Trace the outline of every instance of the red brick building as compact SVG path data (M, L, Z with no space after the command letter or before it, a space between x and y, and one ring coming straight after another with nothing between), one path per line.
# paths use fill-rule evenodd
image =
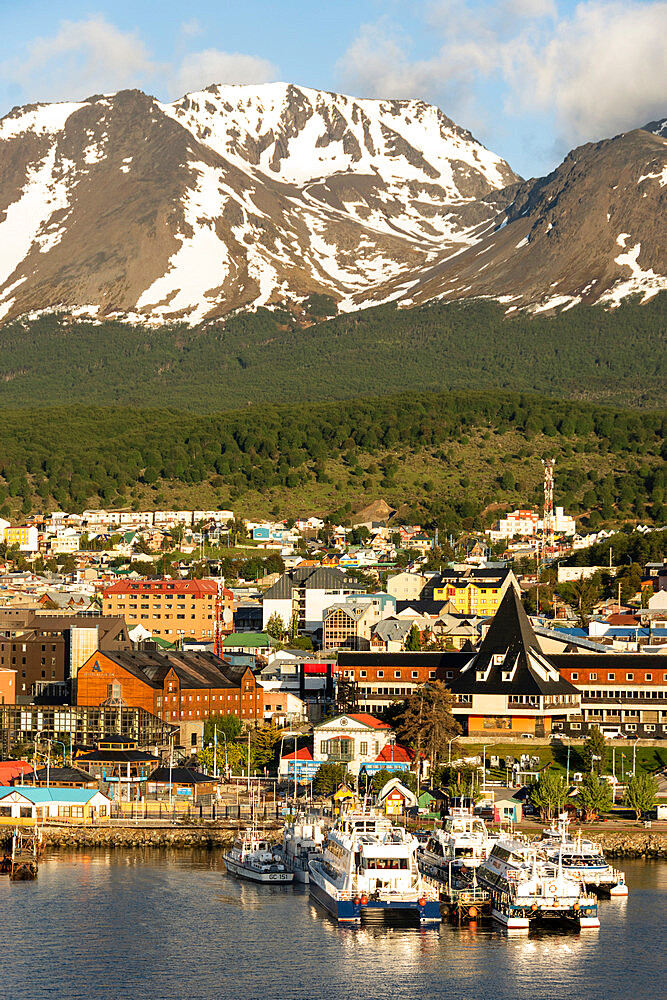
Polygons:
M460 670L471 657L472 653L450 652L398 652L394 653L346 652L341 651L338 655L338 678L355 686L358 710L373 713L380 712L391 703L404 700L416 688L430 680L442 680L447 684L457 676Z
M143 708L167 722L200 721L214 715L233 714L244 720L262 720L264 711L263 690L249 667L232 665L210 653L134 651L97 651L78 671L77 704L88 706L123 703L129 706Z

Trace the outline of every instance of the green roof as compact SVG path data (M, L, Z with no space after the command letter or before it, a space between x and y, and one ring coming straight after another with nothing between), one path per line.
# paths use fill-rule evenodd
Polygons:
M249 633L233 633L223 639L223 647L241 647L245 648L256 647L267 647L272 645L272 641L268 634L248 632Z

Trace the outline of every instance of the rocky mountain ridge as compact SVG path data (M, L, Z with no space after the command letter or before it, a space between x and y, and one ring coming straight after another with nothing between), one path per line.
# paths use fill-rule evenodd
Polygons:
M434 107L419 101L370 101L280 84L257 86L214 86L166 105L137 90L94 96L82 102L18 107L0 120L0 322L46 310L60 310L76 316L125 317L138 322L199 322L240 308L299 301L312 294L328 295L345 311L391 300L407 305L432 298L490 295L516 306L546 307L576 301L618 300L624 294L667 287L667 263L658 230L667 184L664 123L574 152L550 177L525 183L500 159ZM589 196L610 223L604 239L586 222ZM600 196L600 176L624 172L620 194Z

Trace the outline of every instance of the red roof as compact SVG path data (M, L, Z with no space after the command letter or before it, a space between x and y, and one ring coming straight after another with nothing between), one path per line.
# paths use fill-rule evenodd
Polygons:
M639 623L639 616L630 614L623 614L615 613L609 615L606 619L606 623L615 626L619 626L628 625L633 626Z
M375 759L376 762L391 763L410 763L414 758L414 752L410 749L397 744L391 745L387 744Z
M211 594L217 594L218 586L216 580L174 580L161 579L146 581L134 581L126 580L117 582L103 591L104 598L109 594L150 593L160 593L189 594L196 597Z
M380 720L368 713L356 713L354 714L349 714L348 717L371 728L380 729L391 729L390 725Z
M32 765L24 761L0 761L0 786L8 785L11 780L22 775L33 771Z
M295 759L301 760L312 761L313 757L311 750L307 748L300 748L295 755L294 751L288 754L283 755L282 760L286 760Z

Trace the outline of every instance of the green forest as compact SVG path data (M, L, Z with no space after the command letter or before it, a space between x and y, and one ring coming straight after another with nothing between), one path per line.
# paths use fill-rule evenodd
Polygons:
M613 405L649 408L663 405L666 393L664 345L667 337L667 293L660 293L644 306L630 300L613 310L581 305L551 317L516 314L509 318L498 303L480 300L452 303L433 303L409 310L386 305L321 320L324 309L319 301L310 309L311 326L287 311L262 309L198 326L136 327L115 322L80 322L53 314L0 327L0 407L57 406L65 399L82 404L172 407L182 410L212 412L253 405L262 400L273 403L342 399L416 391L503 389L535 392L557 398L603 401Z
M59 507L78 511L90 505L203 506L232 506L242 517L266 514L289 516L307 510L344 518L365 501L382 496L404 515L447 530L479 527L494 520L504 505L540 503L543 457L556 457L556 499L589 526L635 519L664 523L666 412L620 410L584 402L563 403L537 394L488 391L419 392L359 400L277 405L259 404L228 412L201 414L171 409L77 406L4 410L0 448L0 517Z

